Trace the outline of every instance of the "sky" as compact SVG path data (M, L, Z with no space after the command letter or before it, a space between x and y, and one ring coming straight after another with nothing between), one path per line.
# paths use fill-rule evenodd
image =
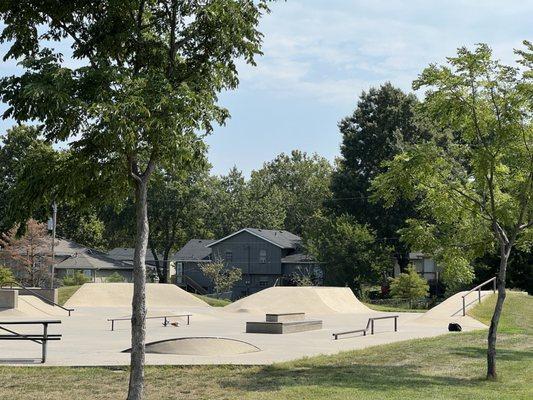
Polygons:
M256 68L239 62L240 85L237 90L223 93L220 97L221 104L229 109L232 118L222 127L217 127L206 140L209 145L209 158L215 174L224 174L235 165L247 175L282 152L287 153L294 149L319 154L332 161L338 156L341 137L336 123L353 112L362 91L388 81L406 91L410 91L412 82L425 67L432 63L444 63L446 57L455 55L457 47L466 46L471 47L480 42L489 44L497 57L507 64L512 64L516 58L512 49L519 48L524 39L533 40L533 0L365 0L288 0L275 2L271 7L272 12L263 18L259 29L264 35L263 56L257 59ZM17 69L12 61L0 65L0 76L14 73ZM0 134L13 124L11 120L0 121ZM0 53L5 54L6 44L0 46Z

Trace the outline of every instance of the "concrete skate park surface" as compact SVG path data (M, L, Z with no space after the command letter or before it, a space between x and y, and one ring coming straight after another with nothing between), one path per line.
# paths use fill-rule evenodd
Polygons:
M432 337L447 333L448 322L459 322L465 331L487 328L483 324L468 316L462 317L462 293L457 294L426 313L386 313L373 311L364 305L346 288L308 287L277 287L267 289L222 308L211 307L191 294L173 285L149 284L147 288L147 308L149 316L187 314L192 314L190 326L186 324L186 318L169 318L173 322L178 322L179 326L163 326L160 319L146 320L146 335L147 349L155 352L146 354L146 363L150 365L235 364L267 364L323 354L333 354L344 351L416 338ZM50 328L50 333L62 333L62 340L49 343L47 365L84 366L129 365L130 355L123 352L131 347L130 321L120 321L111 332L108 318L130 317L131 311L132 284L123 283L111 284L84 284L65 305L76 309L69 318L63 310L50 306L31 296L19 296L19 309L0 310L0 320L60 319L62 324ZM308 319L323 320L323 329L319 330L281 335L275 334L246 334L246 321L264 320L266 313L305 312ZM3 363L16 363L12 360L40 357L40 345L30 342L0 341L0 357ZM364 336L357 334L344 336L338 340L333 340L332 333L364 328L369 317L399 315L398 332L393 332L393 321L388 319L376 321L375 334ZM467 296L467 306L471 308L477 301L477 292ZM35 333L36 327L16 327L19 333ZM482 292L482 300L491 292Z

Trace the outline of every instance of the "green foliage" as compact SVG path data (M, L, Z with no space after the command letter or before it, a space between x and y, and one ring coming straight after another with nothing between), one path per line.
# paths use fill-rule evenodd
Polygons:
M265 163L261 169L251 172L250 186L258 199L270 197L275 191L280 193L280 204L276 204L284 213L283 228L293 233L300 235L308 221L322 206L323 202L330 197L330 180L332 169L328 161L316 154L309 156L304 152L293 150L290 155L283 153L277 156L274 160Z
M429 286L426 280L418 274L414 266L410 265L407 269L406 273L402 273L391 281L390 290L391 295L395 298L414 300L427 296L429 288Z
M357 223L354 218L346 215L338 217L328 215L318 212L307 225L303 238L306 250L325 266L325 285L348 286L359 292L362 284L367 283L373 284L383 279L384 273L392 268L390 255L390 250L376 243L374 232L371 231L366 227Z
M420 111L432 125L435 135L426 141L408 146L390 162L384 163L388 171L374 179L375 197L384 200L385 204L392 207L398 199L419 200L419 217L409 220L406 228L401 231L403 239L411 246L432 255L443 269L442 276L449 287L459 287L473 281L472 259L498 251L505 265L515 243L527 243L526 237L533 222L533 127L531 123L533 112L533 84L531 79L533 46L525 41L526 50L518 52L523 69L506 66L493 59L491 49L482 44L472 51L465 48L459 49L457 56L450 58L447 66L433 65L425 69L414 85L415 89L427 88L425 101L420 106Z
M106 278L106 282L111 283L118 283L125 282L125 278L120 274L118 272L114 272Z
M242 277L242 270L238 268L227 268L221 260L214 260L214 261L200 265L200 269L205 276L213 282L215 293L221 293L230 291L235 283L239 281Z
M50 175L54 169L54 164L59 156L53 149L51 145L43 140L37 128L32 126L19 125L9 129L0 138L0 232L5 232L17 223L24 224L29 217L47 217L49 209L51 192L46 188L46 183L41 179ZM29 186L35 187L35 191L26 191Z
M15 280L14 276L11 269L7 267L3 266L0 266L0 286L14 282Z
M223 237L245 227L258 227L268 229L282 229L285 216L285 211L283 205L283 195L279 188L274 187L266 192L261 182L256 181L252 182L246 181L241 171L235 167L230 170L228 174L220 177L212 177L209 183L211 192L209 202L210 210L207 217L210 223L214 237Z
M367 92L363 92L352 115L345 118L338 124L342 135L341 156L338 161L338 166L333 175L331 188L333 193L331 201L326 201L327 208L331 210L337 215L347 214L353 216L358 223L366 225L376 233L377 237L389 245L401 268L407 266L409 249L405 243L397 240L399 229L405 227L405 220L417 214L414 201L402 199L395 204L395 208L387 208L380 199L370 200L370 188L372 180L379 174L386 170L382 162L390 160L410 144L418 142L428 137L429 133L414 113L419 102L414 94L407 94L387 83L377 88L372 88Z
M62 284L65 286L79 286L84 284L90 282L90 278L89 278L79 271L76 271L74 274L65 276L62 280Z

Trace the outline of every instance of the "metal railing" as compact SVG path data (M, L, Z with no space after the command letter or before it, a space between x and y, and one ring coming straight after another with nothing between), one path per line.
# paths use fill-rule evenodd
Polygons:
M18 282L14 281L13 281L8 284L10 284L10 288L13 289L13 285L15 284L16 285L25 291L29 292L30 293L36 297L51 305L56 306L68 312L68 316L71 316L71 312L76 310L74 309L67 308L55 302L33 290L26 287Z
M187 275L183 275L183 282L187 285L191 286L196 292L197 294L204 295L208 293L206 289L205 289L199 284L194 280L188 276Z
M477 286L472 289L464 295L462 297L462 315L466 317L466 302L465 298L470 294L475 291L478 291L478 302L481 303L481 288L491 282L493 282L493 293L497 292L496 291L496 277L494 277Z
M334 340L338 340L338 336L343 335L362 332L365 337L370 327L370 334L373 335L374 333L374 321L376 320L389 319L394 319L394 331L397 332L397 320L399 316L397 315L389 315L391 316L373 317L369 318L369 319L365 328L366 329L361 329L342 332L337 333L333 333Z

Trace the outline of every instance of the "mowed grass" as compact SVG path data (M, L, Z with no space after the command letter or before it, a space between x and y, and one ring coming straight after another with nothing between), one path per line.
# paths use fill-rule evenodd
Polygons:
M231 301L223 299L218 299L207 296L197 294L193 294L197 297L204 301L211 306L216 307L223 307L231 303Z
M321 356L266 367L222 366L152 367L146 369L146 399L256 399L260 400L353 399L363 400L392 399L455 399L484 400L533 399L533 297L511 294L506 301L502 323L503 330L498 339L498 362L499 380L495 382L485 380L485 361L486 331L449 334L429 339L414 340L343 353L333 356ZM128 380L128 369L86 368L56 368L0 367L0 399L114 399L125 398ZM490 319L493 302L492 298L471 312L483 320Z
M382 304L375 304L364 302L363 303L368 307L376 311L389 312L414 312L423 313L427 311L426 309L415 309L398 307Z
M80 285L76 286L65 286L58 288L58 302L60 305L64 305L69 298L82 286Z

